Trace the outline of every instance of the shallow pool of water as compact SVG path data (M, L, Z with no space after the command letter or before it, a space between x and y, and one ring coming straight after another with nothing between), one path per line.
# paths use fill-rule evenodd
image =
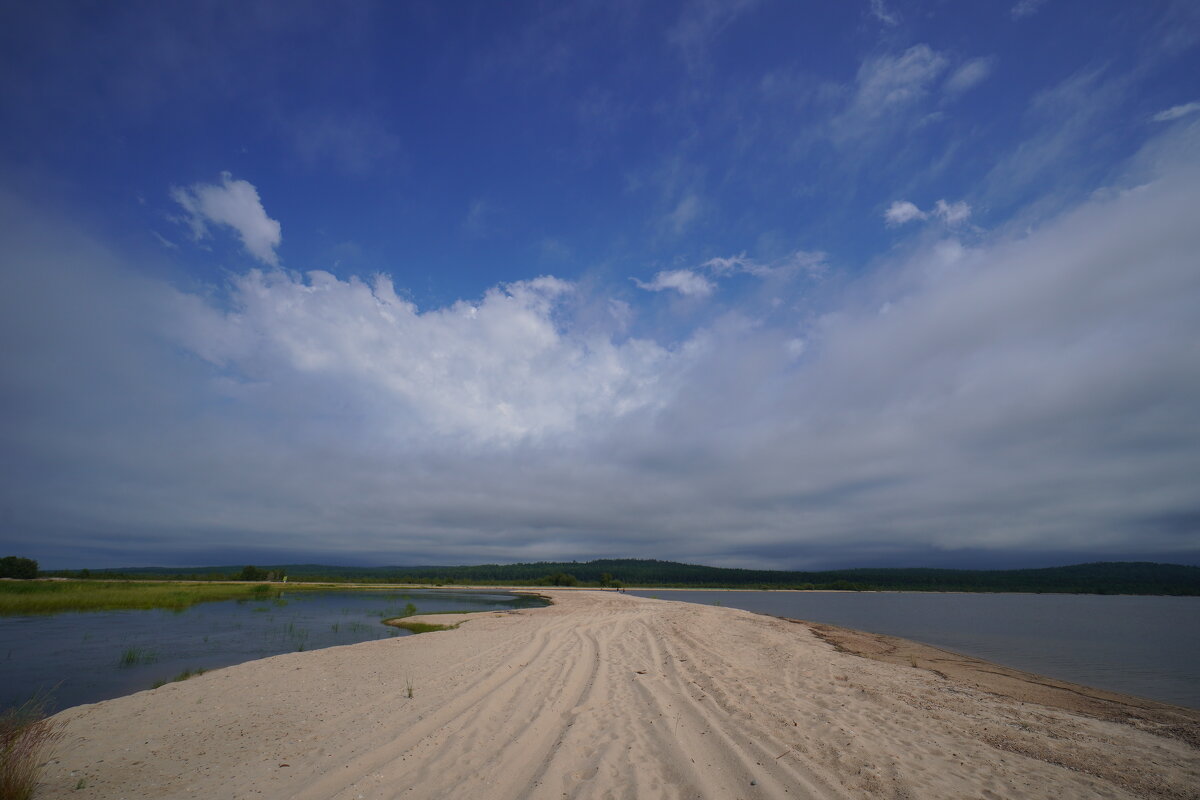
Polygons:
M107 699L150 688L188 671L212 669L278 654L341 645L408 634L402 630L382 624L382 620L417 613L501 610L545 604L537 598L494 592L418 591L292 591L274 599L206 602L184 610L131 610L0 617L0 709L24 702L37 692L48 693L55 709Z

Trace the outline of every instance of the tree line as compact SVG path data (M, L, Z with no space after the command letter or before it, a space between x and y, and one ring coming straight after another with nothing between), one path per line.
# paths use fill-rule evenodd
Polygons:
M544 562L456 566L386 567L344 567L308 564L234 568L224 567L174 568L155 567L89 571L91 577L209 580L281 580L285 575L297 581L399 583L434 586L477 585L704 588L781 589L816 589L858 591L918 591L1029 592L1173 595L1200 595L1200 567L1144 562L1102 562L1050 568L1003 570L968 570L921 568L869 568L822 571L789 571L734 569L646 559L606 559L583 562ZM45 573L78 578L78 572Z

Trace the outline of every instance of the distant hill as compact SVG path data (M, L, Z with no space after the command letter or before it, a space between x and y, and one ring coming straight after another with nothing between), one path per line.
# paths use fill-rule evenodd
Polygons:
M543 562L499 565L396 567L346 567L308 564L258 565L261 570L288 575L291 579L342 582L408 583L430 585L612 585L686 588L805 589L1066 593L1163 595L1200 595L1200 567L1144 562L1102 562L1050 568L1006 570L970 570L915 568L868 568L814 572L732 569L654 560L610 559L585 562ZM150 567L88 571L92 577L231 579L241 571L241 567L219 566L194 568ZM43 574L75 577L80 573L59 571Z

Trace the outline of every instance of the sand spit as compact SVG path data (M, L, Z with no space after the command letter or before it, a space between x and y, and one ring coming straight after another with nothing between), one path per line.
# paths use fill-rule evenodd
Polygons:
M1178 731L1155 730L1153 721L1131 724L995 694L923 668L868 659L838 650L804 625L746 612L609 593L553 591L554 607L474 615L456 630L268 658L60 714L68 732L45 772L40 797L139 798L481 798L954 798L1183 798L1200 796L1200 752ZM1199 714L1176 708L1177 725L1197 727Z

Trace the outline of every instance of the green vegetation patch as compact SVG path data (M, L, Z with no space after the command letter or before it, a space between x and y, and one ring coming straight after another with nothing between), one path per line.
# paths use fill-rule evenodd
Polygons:
M2 581L0 585L0 615L45 614L73 611L89 611L162 608L180 610L202 602L236 599L254 600L277 597L281 590L267 585L250 586L233 584L194 584L149 582L69 581Z
M433 624L410 621L401 618L397 619L384 620L384 624L403 629L413 633L422 633L457 629L458 625L445 625Z

